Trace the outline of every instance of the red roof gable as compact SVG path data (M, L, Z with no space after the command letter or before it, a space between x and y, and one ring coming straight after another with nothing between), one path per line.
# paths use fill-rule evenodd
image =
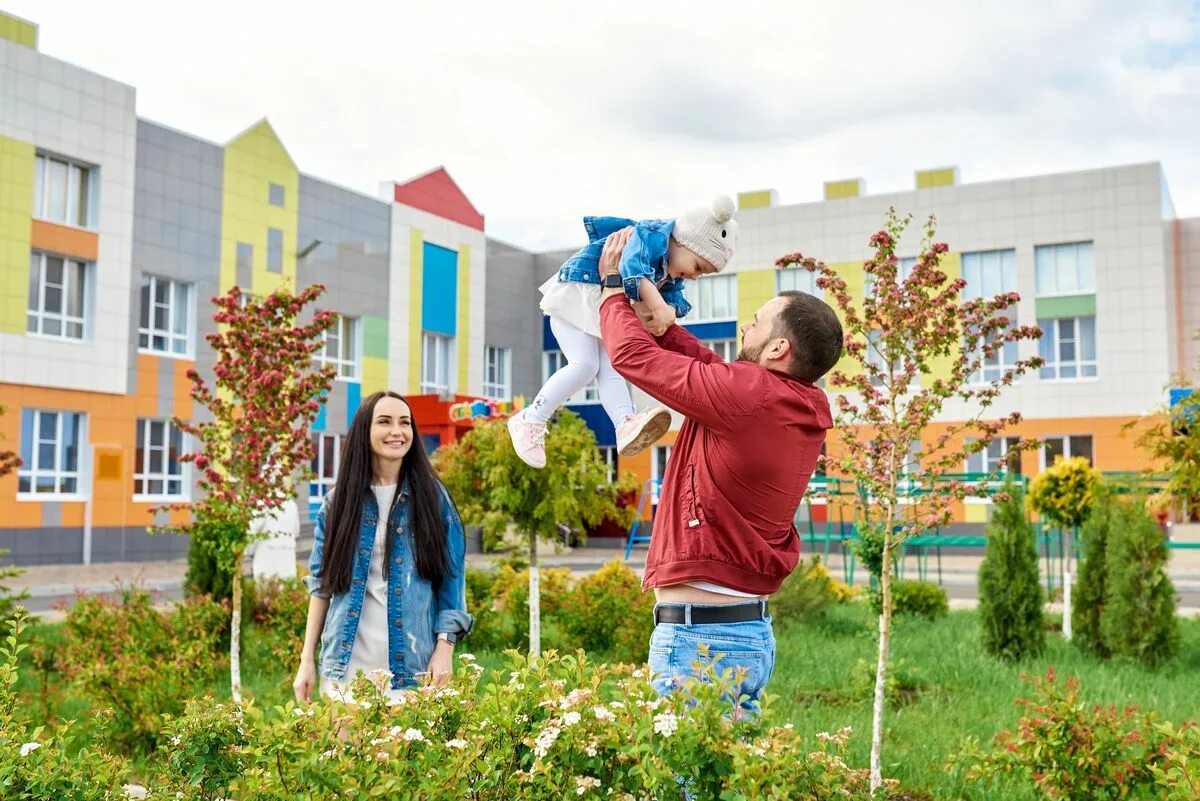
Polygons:
M404 183L394 184L394 197L395 201L453 221L480 231L484 231L484 216L478 211L443 167L438 167L432 171Z

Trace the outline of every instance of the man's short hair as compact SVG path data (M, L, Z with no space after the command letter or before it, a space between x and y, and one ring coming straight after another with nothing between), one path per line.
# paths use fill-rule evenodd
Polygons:
M822 300L801 291L789 290L778 293L786 302L775 318L773 336L787 338L790 344L792 356L790 370L795 377L805 381L816 382L833 367L841 356L843 345L843 332L841 324L832 308Z

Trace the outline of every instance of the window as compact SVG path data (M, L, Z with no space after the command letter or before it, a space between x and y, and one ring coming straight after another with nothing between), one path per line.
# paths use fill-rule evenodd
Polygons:
M736 319L737 303L737 275L703 276L694 282L696 288L688 288L685 294L691 301L693 306L691 321Z
M359 334L359 319L339 315L333 327L326 332L323 348L314 356L318 364L336 367L337 371L337 380L358 381L360 373Z
M800 268L790 268L777 271L777 292L790 291L801 291L819 298L824 298L823 291L816 286L817 273Z
M508 399L511 394L511 365L512 349L492 346L486 346L485 351L483 394L488 397L500 399Z
M616 481L617 473L617 462L618 456L616 447L599 447L600 455L606 466L608 481L613 484Z
M18 493L41 496L77 496L81 494L80 477L81 449L83 445L83 415L79 413L22 409L20 454L23 464L18 473Z
M1037 295L1041 297L1061 295L1093 294L1095 290L1093 247L1091 242L1039 246L1035 248L1035 263Z
M1040 378L1050 380L1084 378L1097 376L1095 329L1095 317L1087 317L1037 320L1044 333L1039 342L1039 353L1046 363L1040 370Z
M917 257L905 257L897 260L896 277L897 283L901 283L907 279L911 274L917 262ZM869 298L873 297L874 285L876 277L873 273L865 273L865 297Z
M282 208L285 206L285 187L274 183L269 183L268 198L270 205Z
M450 394L452 390L453 338L426 332L423 336L423 353L421 369L421 393Z
M1003 471L1012 475L1021 475L1020 456L1020 451L1016 449L1021 441L1017 437L996 437L990 442L985 450L967 455L966 472L971 473L984 473L991 474Z
M568 363L561 351L545 351L543 355L543 384L560 369ZM598 388L595 380L591 380L585 388L568 399L567 403L574 404L599 402Z
M133 493L136 498L172 498L179 499L185 497L184 482L184 465L180 460L183 453L183 432L168 420L137 419L134 488Z
M138 338L138 346L140 350L156 353L186 355L191 353L191 285L153 276L143 276L140 293L141 299Z
M883 351L882 332L878 330L870 330L868 334L867 360L869 365L873 365L879 370L878 374L872 374L870 378L872 386L883 386L889 371L889 367L886 356Z
M78 227L88 227L90 222L91 183L93 178L92 168L70 161L38 153L35 157L33 217L51 222Z
M661 481L665 481L667 466L672 449L672 445L659 445L654 448L652 455L651 474L652 480L660 483L657 485L652 486L652 504L658 504L661 487Z
M738 351L736 339L722 339L720 340L709 340L701 342L704 346L712 350L726 362L735 360Z
M268 228L267 272L281 273L283 265L283 233L280 229Z
M33 251L30 261L27 332L39 335L64 339L81 340L85 337L87 287L89 271L87 263Z
M1052 466L1061 458L1072 458L1081 457L1087 459L1089 464L1094 466L1093 451L1093 439L1091 435L1068 435L1066 436L1049 436L1044 439L1042 451L1042 469Z
M966 283L962 293L965 301L979 298L990 299L1001 293L1016 291L1015 251L1010 249L967 253L962 256L963 277ZM971 383L985 383L1000 380L1018 361L1018 346L1016 342L1007 342L991 357L983 356L981 344L977 358L982 359L981 369L976 371L971 378ZM1017 314L1016 308L1010 305L1003 314L1015 322Z
M314 477L309 486L309 502L320 502L335 486L340 460L341 439L339 434L321 433L314 433L312 437L314 446L314 455L311 465Z

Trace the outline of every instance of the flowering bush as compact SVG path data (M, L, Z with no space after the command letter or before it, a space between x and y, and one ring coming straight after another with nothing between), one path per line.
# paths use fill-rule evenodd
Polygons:
M8 800L105 801L123 796L121 786L128 767L123 760L97 749L82 747L83 732L72 722L62 723L52 728L36 727L18 710L16 689L18 656L26 644L19 642L24 628L24 618L20 612L8 623L9 632L0 645L0 798Z
M652 593L643 592L640 578L624 563L614 559L595 572L579 579L563 600L559 616L562 629L572 647L581 648L592 654L600 654L619 662L645 662L648 656L650 637L654 627L653 618L654 597Z
M66 620L67 637L57 656L62 675L94 703L112 710L111 738L126 753L148 753L156 747L162 714L182 712L186 699L203 691L226 665L219 649L228 621L228 608L204 597L185 600L167 613L153 607L153 596L141 587L121 587L119 598L80 595L68 612Z
M459 657L468 668L444 687L426 686L393 702L365 676L355 683L357 704L288 705L269 716L255 706L196 704L167 727L173 742L152 786L150 796L198 801L216 797L262 801L335 798L506 801L513 799L560 801L565 798L655 799L677 797L682 781L697 798L746 799L870 799L865 772L850 769L843 760L848 731L820 736L810 745L790 726L770 726L768 719L730 718L729 692L735 677L712 670L674 697L658 698L643 671L594 665L582 655L559 657L553 651L540 659L511 654L508 669L485 676L467 653Z
M1044 679L1031 680L1035 698L1017 700L1027 711L1014 730L1004 730L996 738L994 751L988 753L975 740L968 740L953 762L967 768L967 778L1017 777L1031 783L1048 798L1072 801L1093 801L1146 797L1155 782L1156 768L1168 768L1165 759L1171 737L1152 714L1129 707L1122 709L1090 705L1080 699L1078 682L1073 676L1060 685L1052 668Z
M493 619L495 626L491 632L480 631L478 640L472 632L471 647L483 649L526 648L529 642L529 569L517 570L506 563L499 568L491 589L491 609L498 614ZM561 607L571 588L572 578L568 568L550 568L539 570L541 615L543 627L542 639L551 647L563 645L556 634Z
M266 649L281 663L291 665L302 647L310 596L307 586L298 578L245 580L242 599L249 619L256 627L257 647Z

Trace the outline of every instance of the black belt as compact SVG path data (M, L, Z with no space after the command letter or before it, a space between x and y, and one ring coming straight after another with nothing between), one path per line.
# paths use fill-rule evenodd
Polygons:
M732 623L763 620L768 617L768 602L763 600L746 603L713 606L688 604L656 604L654 611L654 623L684 624L688 622L687 610L690 605L690 624L713 624Z

